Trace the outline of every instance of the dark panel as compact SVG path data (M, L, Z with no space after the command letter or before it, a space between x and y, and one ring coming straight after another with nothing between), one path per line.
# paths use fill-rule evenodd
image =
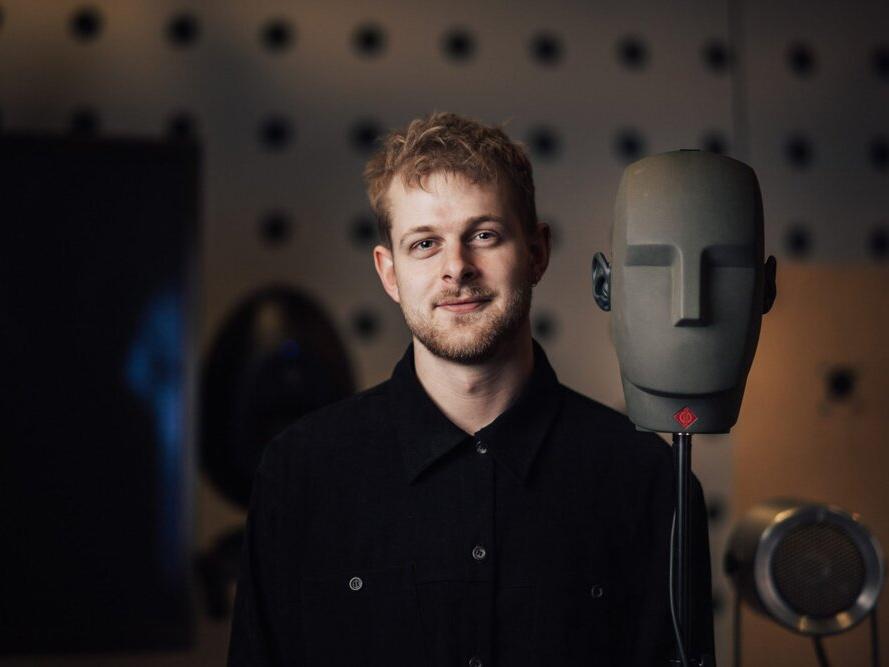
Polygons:
M198 187L198 149L194 144L9 135L0 138L0 345L2 436L0 455L0 534L3 540L0 575L0 652L170 648L189 645L192 628L189 594L191 388L193 381L194 269Z

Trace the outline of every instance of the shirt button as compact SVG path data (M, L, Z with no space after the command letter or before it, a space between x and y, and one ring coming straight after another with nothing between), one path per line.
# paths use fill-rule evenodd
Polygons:
M363 586L363 582L361 578L356 576L351 578L348 583L350 589L354 591L360 590Z
M479 454L484 454L488 451L486 446L481 440L477 440L476 443L476 449Z
M469 666L472 667L483 667L483 663L481 659L475 656L474 656L470 658L469 662Z
M477 544L472 550L472 554L473 558L479 561L483 560L486 556L486 552L485 548Z

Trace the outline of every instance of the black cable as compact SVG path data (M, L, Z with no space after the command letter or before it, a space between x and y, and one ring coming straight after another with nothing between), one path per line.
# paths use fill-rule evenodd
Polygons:
M822 641L820 636L814 636L813 641L815 648L816 655L818 659L819 667L829 667L829 665L825 651L823 646Z
M683 643L681 634L676 615L673 574L674 570L674 538L676 523L676 510L674 509L671 528L670 539L669 580L669 603L673 630L679 657L682 667L690 667Z
M877 615L877 608L875 604L870 613L871 629L871 645L872 667L879 667L880 663Z

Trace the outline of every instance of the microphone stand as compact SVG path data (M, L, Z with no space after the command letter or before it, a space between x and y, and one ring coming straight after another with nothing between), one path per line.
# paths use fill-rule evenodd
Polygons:
M677 658L671 659L670 664L685 667L707 667L713 664L711 656L693 657L688 656L691 646L690 639L689 572L689 523L690 505L689 490L691 475L691 457L692 435L688 433L673 433L673 457L676 486L675 509L670 544L670 608L677 645Z
M688 527L689 479L691 472L691 433L673 433L673 451L674 473L676 482L675 517L676 543L671 545L671 552L676 554L676 562L671 564L671 569L675 564L675 573L672 579L672 598L675 616L679 631L677 639L682 644L677 647L680 658L679 664L685 667L689 663L684 659L690 647L690 631L688 598L688 548L689 542Z

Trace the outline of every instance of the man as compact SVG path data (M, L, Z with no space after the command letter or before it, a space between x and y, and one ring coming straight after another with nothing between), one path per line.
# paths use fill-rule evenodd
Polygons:
M382 243L374 248L374 263L384 289L401 308L413 340L388 381L302 418L268 445L254 485L231 638L229 665L524 667L528 666L667 665L674 652L668 602L669 533L673 506L672 460L669 446L655 435L637 432L625 417L560 384L541 346L531 338L529 315L532 290L547 269L550 251L549 227L537 221L531 166L522 148L498 130L449 113L435 113L389 135L365 169L369 197L380 224ZM693 654L713 652L706 515L700 485L694 479L692 523Z

